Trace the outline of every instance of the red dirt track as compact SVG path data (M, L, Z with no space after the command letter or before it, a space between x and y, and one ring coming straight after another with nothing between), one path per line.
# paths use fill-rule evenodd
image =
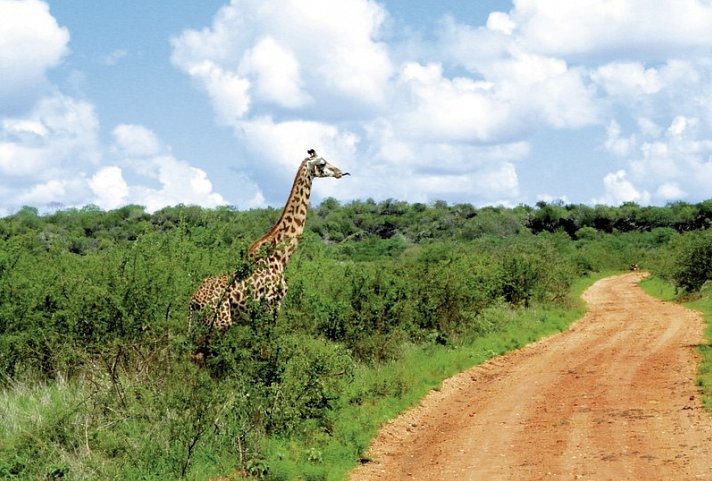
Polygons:
M431 392L420 405L383 427L369 451L370 461L352 472L350 481L561 480L619 481L626 480L712 480L712 417L703 409L695 385L697 360L694 346L702 341L703 322L698 314L673 303L665 303L648 296L637 286L643 275L632 273L600 280L583 293L590 310L567 331L488 362L445 381L441 389Z

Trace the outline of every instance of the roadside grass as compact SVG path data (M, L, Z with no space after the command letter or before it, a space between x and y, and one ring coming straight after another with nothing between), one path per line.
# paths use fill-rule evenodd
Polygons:
M190 459L186 455L186 447L196 430L199 419L189 400L200 395L198 383L184 371L170 379L135 380L119 372L113 381L98 369L89 376L67 380L62 377L46 382L26 381L10 381L0 392L0 479L29 481L116 480L129 479L157 481L169 479L204 480L228 470L232 462L221 463L217 458L232 459L233 450L226 449L217 442L205 442ZM175 468L188 461L193 468L180 477ZM211 415L210 405L201 411Z
M656 276L651 276L640 284L646 292L653 296L663 300L675 302L680 301L683 306L701 312L707 324L704 334L704 342L697 346L697 350L700 356L701 360L698 370L697 384L700 390L704 406L712 414L712 289L703 288L701 293L692 299L679 296L672 284Z
M90 453L83 449L83 443L77 442L74 454L53 449L47 439L66 435L66 431L59 426L68 423L75 426L82 426L82 421L73 407L81 404L84 394L83 390L79 384L58 379L50 384L28 385L15 382L10 389L0 392L0 420L0 479L24 479L15 477L22 473L35 472L30 465L40 459L51 459L50 465L43 468L50 479L61 478L70 468L74 472L84 472L88 469Z
M678 295L673 284L655 275L652 275L642 280L640 284L644 291L650 295L664 301L675 301Z

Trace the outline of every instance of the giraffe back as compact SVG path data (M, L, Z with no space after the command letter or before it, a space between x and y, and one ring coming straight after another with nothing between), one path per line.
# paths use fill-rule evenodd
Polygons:
M281 301L286 294L287 287L283 274L283 265L270 259L262 259L257 262L257 266L251 275L245 279L236 279L228 275L224 275L208 278L203 281L191 298L189 309L189 324L198 321L222 332L244 316L248 310L248 302L264 302L274 310L278 310Z

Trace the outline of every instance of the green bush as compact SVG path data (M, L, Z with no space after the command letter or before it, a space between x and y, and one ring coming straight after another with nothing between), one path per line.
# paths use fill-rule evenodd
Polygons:
M678 239L673 246L673 252L674 258L671 276L676 286L687 292L695 292L700 290L706 281L712 279L712 231L688 233Z

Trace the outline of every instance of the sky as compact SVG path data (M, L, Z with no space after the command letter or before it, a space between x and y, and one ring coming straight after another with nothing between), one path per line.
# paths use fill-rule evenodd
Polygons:
M661 205L676 201L697 202L712 197L712 8L711 0L445 0L201 0L174 2L66 0L0 0L0 217L27 205L45 212L93 204L105 210L138 203L151 212L169 205L234 206L240 209L283 205L298 165L311 147L351 177L314 180L313 203L332 196L342 202L369 198L511 206L544 202Z

